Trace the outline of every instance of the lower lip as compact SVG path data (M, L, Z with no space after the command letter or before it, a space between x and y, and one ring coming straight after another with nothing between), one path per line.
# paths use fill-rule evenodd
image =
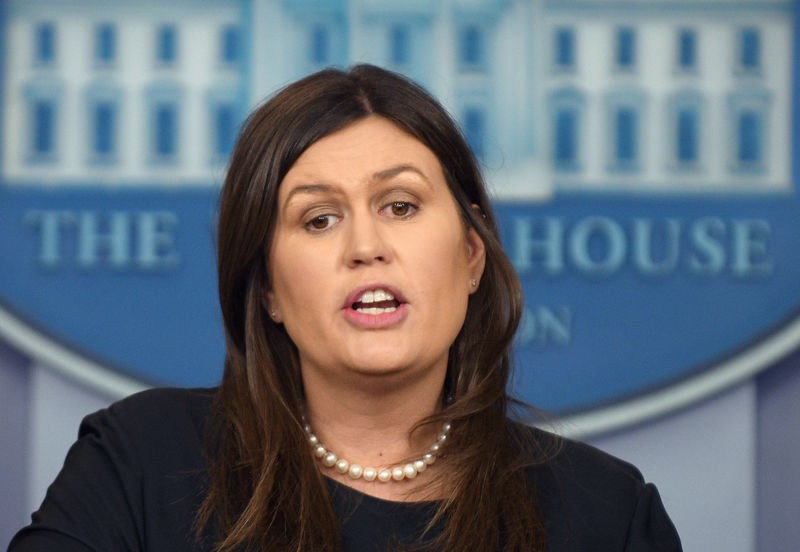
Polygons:
M378 329L387 328L399 323L407 316L408 311L407 304L403 303L397 307L395 311L378 314L369 314L363 313L351 308L347 308L343 309L344 316L347 321L356 326L367 329Z

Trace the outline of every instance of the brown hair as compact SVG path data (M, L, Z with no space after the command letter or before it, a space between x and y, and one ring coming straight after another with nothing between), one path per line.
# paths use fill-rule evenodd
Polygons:
M529 435L507 418L513 402L505 393L510 371L509 349L521 315L522 297L518 278L502 249L490 205L475 158L447 112L421 88L398 75L373 66L359 65L346 72L329 68L285 87L247 119L234 151L220 200L218 240L219 293L226 334L227 353L223 378L216 397L209 452L210 488L198 514L199 532L214 524L218 533L217 550L306 551L336 551L342 548L339 526L325 484L309 448L301 422L303 392L296 348L282 326L271 321L261 302L268 285L268 254L274 229L278 189L289 168L313 142L371 114L386 118L422 142L436 154L465 223L474 228L486 246L486 264L479 289L470 296L466 319L450 351L444 395L451 398L440 413L422 423L453 421L445 449L453 491L436 513L444 528L433 547L456 551L499 549L501 541L511 552L543 548L543 529L535 509L532 485L523 468L542 458L531 451Z

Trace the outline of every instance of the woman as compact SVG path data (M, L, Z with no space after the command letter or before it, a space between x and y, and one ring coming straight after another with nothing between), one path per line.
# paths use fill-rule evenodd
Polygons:
M156 390L134 396L85 419L80 437L34 520L12 543L11 550L413 550L680 550L679 540L653 486L644 484L635 468L584 445L563 441L510 419L513 402L506 394L511 342L519 320L522 300L518 279L504 254L476 161L445 111L420 88L392 73L365 64L346 72L327 70L290 85L253 113L240 135L221 197L218 244L219 287L228 350L222 384L217 390Z

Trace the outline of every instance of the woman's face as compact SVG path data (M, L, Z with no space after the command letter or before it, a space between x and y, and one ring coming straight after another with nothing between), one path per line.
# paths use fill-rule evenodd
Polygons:
M274 320L282 322L297 347L305 380L310 374L332 381L351 381L355 375L436 372L442 377L446 370L448 351L463 323L469 294L476 290L472 280L480 281L485 257L484 245L474 230L466 228L447 185L438 158L425 145L386 119L372 115L317 141L302 154L286 175L279 189L277 223L269 257L271 289L266 303Z

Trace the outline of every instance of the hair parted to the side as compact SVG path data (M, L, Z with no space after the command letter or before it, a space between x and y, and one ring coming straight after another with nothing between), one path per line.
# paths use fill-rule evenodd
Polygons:
M297 350L282 326L271 320L262 301L269 286L268 256L276 218L279 185L294 162L312 143L366 116L382 116L422 142L439 158L448 185L466 224L474 228L486 246L486 264L479 288L470 298L465 321L450 351L442 411L424 423L452 420L452 429L444 449L452 493L436 514L445 528L431 549L454 551L498 550L502 541L508 551L537 550L544 548L544 531L536 512L533 488L523 468L543 459L519 428L507 419L512 400L505 394L510 371L509 350L521 315L522 297L519 281L501 246L498 232L477 162L446 110L421 88L396 74L370 65L358 65L347 71L327 69L289 85L252 113L244 125L234 150L219 204L218 255L219 294L226 335L225 369L210 427L208 454L210 487L197 517L199 535L214 527L217 550L302 551L338 551L342 549L339 526L325 484L308 445L301 421L303 394Z

